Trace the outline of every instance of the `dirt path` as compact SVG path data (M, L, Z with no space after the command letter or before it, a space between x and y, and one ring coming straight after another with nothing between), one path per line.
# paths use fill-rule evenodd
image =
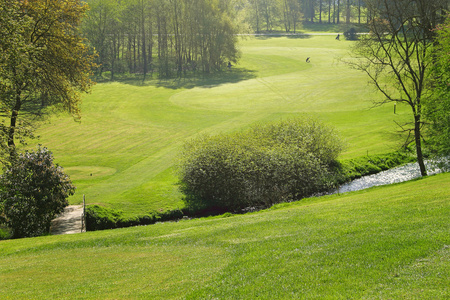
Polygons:
M67 234L79 233L82 232L82 223L81 218L82 220L83 206L81 205L74 205L66 207L63 213L55 219L52 222L51 226L50 231L52 235Z

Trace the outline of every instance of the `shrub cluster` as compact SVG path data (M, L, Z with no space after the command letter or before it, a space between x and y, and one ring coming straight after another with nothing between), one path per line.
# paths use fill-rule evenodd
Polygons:
M344 35L347 40L358 40L358 37L357 32L355 28L350 28L350 29L344 32Z
M11 158L11 165L5 168L0 178L0 221L3 221L11 231L12 237L17 238L39 236L48 233L50 228L51 220L61 213L68 204L67 198L75 192L75 188L68 177L60 166L54 164L52 152L43 147L39 147L37 151L33 151L20 154L16 157Z
M297 200L315 193L323 192L333 187L336 182L334 170L337 164L336 159L342 148L342 142L333 129L316 120L310 119L293 119L271 124L255 126L246 131L227 135L209 136L204 136L186 143L180 157L179 172L181 189L185 196L184 200L188 208L196 210L211 207L216 207L234 211L248 207L267 207L275 203Z

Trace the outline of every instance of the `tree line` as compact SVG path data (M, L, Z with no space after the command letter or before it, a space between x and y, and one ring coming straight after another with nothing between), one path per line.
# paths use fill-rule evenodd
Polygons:
M145 75L155 72L161 77L180 76L187 72L198 71L208 73L220 70L230 63L235 62L240 55L236 47L236 34L277 30L296 33L303 22L338 24L351 22L364 23L370 19L371 15L363 0L153 0L88 0L90 9L83 23L83 30L86 37L98 53L97 63L101 66L97 69L97 75L101 76L104 71L109 71L112 80L116 73L140 73Z
M287 32L296 32L300 23L304 21L312 23L326 23L330 24L351 23L364 23L369 21L372 17L371 11L368 10L364 0L246 0L240 2L240 8L245 16L244 18L255 32L277 30L283 30Z
M129 1L111 0L89 0L90 9L83 24L83 30L87 38L98 53L97 62L101 65L97 70L97 75L101 75L105 71L109 71L113 80L116 73L143 73L145 77L150 72L156 71L162 77L169 77L192 71L200 71L208 73L222 68L230 62L236 62L238 55L238 51L236 47L236 35L238 31L234 16L235 12L232 0L133 0Z

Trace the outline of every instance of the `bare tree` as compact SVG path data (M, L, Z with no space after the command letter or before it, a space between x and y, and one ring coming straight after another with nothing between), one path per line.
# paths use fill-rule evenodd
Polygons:
M404 146L414 143L418 162L422 176L427 175L422 152L422 128L424 124L422 120L422 103L430 94L431 87L427 83L427 77L432 61L430 57L435 35L433 30L442 19L442 11L448 0L367 0L366 4L375 17L370 23L370 34L362 37L352 50L357 59L348 62L353 67L366 73L378 91L384 95L384 99L376 104L380 105L391 102L405 103L411 108L412 120L409 124L399 124L408 135Z

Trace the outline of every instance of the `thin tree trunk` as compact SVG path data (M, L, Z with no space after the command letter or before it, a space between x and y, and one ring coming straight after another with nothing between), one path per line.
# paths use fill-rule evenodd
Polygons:
M337 2L333 1L333 24L337 23L335 22L336 20L336 3Z
M341 23L340 22L340 0L338 0L337 3L337 24Z
M322 0L319 0L319 22L321 25L322 21Z
M146 42L145 23L145 11L144 0L142 0L141 5L142 5L141 10L141 27L142 33L141 31L142 37L142 41L143 69L143 80L144 82L146 77L147 71L147 63Z
M351 16L350 9L350 0L347 0L346 13L346 24L350 24L350 14Z
M358 24L361 24L361 0L358 0Z
M420 122L421 117L420 114L416 114L415 117L415 127L414 131L416 148L417 161L419 165L420 171L422 176L427 176L427 173L424 161L421 144L421 120Z
M328 0L328 24L332 23L331 22L331 0Z

